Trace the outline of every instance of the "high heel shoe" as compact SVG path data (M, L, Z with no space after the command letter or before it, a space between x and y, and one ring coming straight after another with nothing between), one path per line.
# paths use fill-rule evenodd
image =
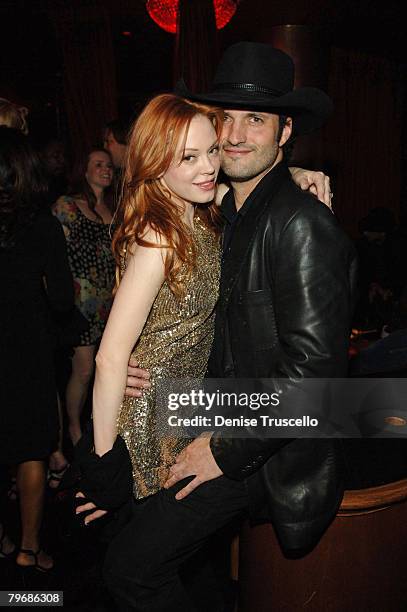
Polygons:
M34 558L34 563L29 565L25 565L17 564L22 570L27 571L35 570L44 574L50 573L54 568L54 566L47 568L41 565L38 558L43 549L39 548L36 552L31 549L20 548L18 552L20 552L30 556Z

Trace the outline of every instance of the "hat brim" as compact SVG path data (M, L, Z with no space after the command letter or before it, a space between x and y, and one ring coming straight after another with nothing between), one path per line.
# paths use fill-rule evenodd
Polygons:
M323 91L313 87L305 87L296 89L280 96L274 96L242 90L231 90L215 91L207 93L193 93L189 91L183 79L177 82L174 92L179 95L193 101L226 109L247 110L254 110L286 115L293 118L293 135L299 135L309 133L321 127L333 111L333 105L331 99Z

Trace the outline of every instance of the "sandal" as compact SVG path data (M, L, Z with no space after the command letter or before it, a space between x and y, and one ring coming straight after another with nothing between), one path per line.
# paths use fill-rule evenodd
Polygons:
M11 559L15 557L16 555L17 548L18 547L14 546L13 550L7 553L3 550L4 545L4 541L6 536L6 534L4 526L2 526L0 540L0 558L3 559Z
M33 550L20 548L18 552L26 554L34 558L34 564L28 565L22 565L17 563L18 567L24 571L35 570L44 574L49 573L54 569L54 566L47 568L41 566L38 560L38 557L42 551L42 548L38 549L35 553Z
M61 482L65 473L70 466L68 462L66 465L59 469L48 470L47 479L47 483L50 489L54 490L58 489ZM51 482L57 483L51 486Z

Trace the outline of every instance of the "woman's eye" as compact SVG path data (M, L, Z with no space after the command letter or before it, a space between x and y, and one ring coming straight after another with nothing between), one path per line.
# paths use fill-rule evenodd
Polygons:
M183 161L191 161L196 158L194 157L196 156L191 155L187 155L183 157Z
M219 152L219 147L218 145L214 147L208 152L212 155L217 155Z

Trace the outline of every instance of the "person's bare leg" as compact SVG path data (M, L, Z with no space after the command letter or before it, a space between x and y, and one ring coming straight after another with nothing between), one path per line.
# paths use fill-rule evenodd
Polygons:
M62 405L59 393L57 393L58 412L59 420L59 436L57 449L49 456L49 470L56 473L53 476L51 473L48 483L49 487L54 489L58 488L61 479L63 475L63 470L68 466L68 462L63 452L63 422Z
M95 346L82 346L75 347L72 362L72 373L67 385L66 394L66 407L69 423L68 428L71 439L74 445L78 441L82 434L80 421L82 412L86 399L90 380L92 376L94 368L94 364Z
M43 513L46 476L46 466L44 461L28 461L19 464L17 468L17 486L19 497L21 520L21 549L27 549L37 552L40 548L39 536ZM34 565L35 561L33 556L23 552L19 552L17 556L17 564L23 566ZM38 557L38 562L43 568L48 569L52 568L53 564L53 559L42 550Z

